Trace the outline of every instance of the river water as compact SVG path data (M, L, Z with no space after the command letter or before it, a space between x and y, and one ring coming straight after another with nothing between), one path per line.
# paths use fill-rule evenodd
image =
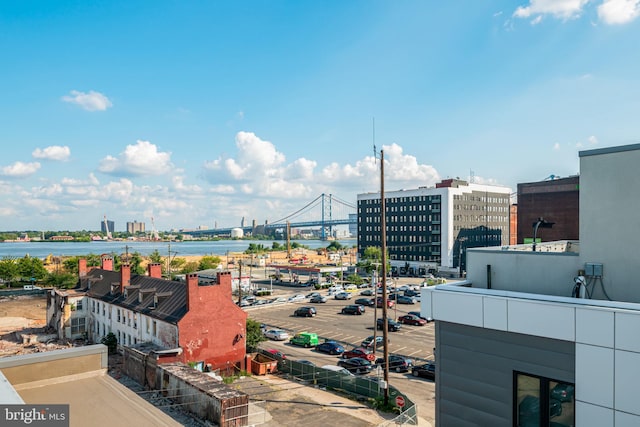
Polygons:
M81 242L0 242L0 258L11 257L23 258L26 254L32 257L44 258L50 254L54 256L73 256L95 254L117 254L138 252L143 256L147 256L156 250L163 256L167 256L170 250L172 256L181 256L224 255L228 252L243 252L248 248L250 243L261 244L267 248L271 248L273 241L229 240L212 241L159 242L143 241L103 241ZM327 247L330 242L319 240L295 240L293 241L312 249ZM342 240L340 244L350 247L355 244L355 240ZM286 241L276 241L281 245L286 246Z

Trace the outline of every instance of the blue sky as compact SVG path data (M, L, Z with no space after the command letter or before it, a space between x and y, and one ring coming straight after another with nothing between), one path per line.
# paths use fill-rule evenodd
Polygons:
M0 2L0 230L97 230L104 215L116 222L116 230L124 230L126 221L154 222L159 230L239 225L241 220L274 221L304 206L323 192L354 203L358 193L379 191L379 169L373 160L374 122L376 147L385 153L385 190L431 186L443 178L456 177L515 188L517 184L579 173L579 150L639 143L640 66L637 43L640 39L640 0L388 1L103 1L23 1Z

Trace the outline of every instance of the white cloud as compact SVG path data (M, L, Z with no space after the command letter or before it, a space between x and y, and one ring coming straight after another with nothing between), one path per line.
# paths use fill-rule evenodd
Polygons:
M67 161L70 156L70 148L67 146L50 146L43 149L37 148L32 152L32 156L38 159L42 159L62 161Z
M88 111L104 111L113 106L111 101L104 94L94 91L90 91L87 93L75 90L71 90L70 95L66 95L61 98L64 102L75 104Z
M19 178L24 178L32 175L38 171L41 166L39 162L26 163L18 161L11 165L6 166L1 169L1 174L8 177Z
M513 14L514 17L525 18L530 18L528 17L548 14L561 19L567 20L577 18L581 15L583 7L590 1L588 0L530 0L529 5L525 7L521 6L517 8Z
M531 25L535 25L539 24L542 20L542 15L539 15L531 21Z
M561 145L559 143L555 143L553 147L553 150L557 150L556 151L561 149Z
M108 174L130 176L139 176L160 175L168 173L173 170L173 166L170 161L171 154L167 152L159 152L156 146L148 141L138 140L135 145L128 145L118 158L109 155L100 161L99 171Z
M595 136L591 136L587 138L589 139L588 140L589 144L594 145L598 144L598 140Z
M601 20L608 24L624 24L632 21L640 15L640 0L605 0L598 8L598 15Z

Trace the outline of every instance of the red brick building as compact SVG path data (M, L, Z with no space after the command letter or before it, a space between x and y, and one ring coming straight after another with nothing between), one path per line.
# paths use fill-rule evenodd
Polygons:
M246 339L246 313L232 301L231 272L219 272L215 279L200 280L196 274L187 274L185 282L161 279L161 264L149 264L148 275L131 274L130 266L123 263L119 272L113 271L113 258L103 256L101 268L87 269L86 260L80 260L79 266L80 286L86 293L86 301L82 305L86 310L87 334L94 342L98 342L111 331L115 335L120 346L135 346L142 343L153 344L164 361L177 361L220 370L245 369Z

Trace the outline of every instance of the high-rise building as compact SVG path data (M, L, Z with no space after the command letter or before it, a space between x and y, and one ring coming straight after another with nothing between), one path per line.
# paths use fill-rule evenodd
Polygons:
M143 222L139 222L135 221L133 222L127 222L126 225L127 229L127 233L131 234L144 233L145 231L145 223Z
M465 269L465 255L466 248L504 245L509 243L509 207L511 189L504 187L470 183L457 179L446 179L432 187L420 187L416 189L385 192L386 216L386 245L392 268L402 274L423 276L430 270ZM357 204L358 226L357 232L358 252L361 257L367 247L381 247L381 230L380 193L358 194Z
M101 222L101 232L106 233L108 232L113 233L115 230L115 225L114 221L106 220L105 218L105 220ZM108 231L107 229L108 226Z

